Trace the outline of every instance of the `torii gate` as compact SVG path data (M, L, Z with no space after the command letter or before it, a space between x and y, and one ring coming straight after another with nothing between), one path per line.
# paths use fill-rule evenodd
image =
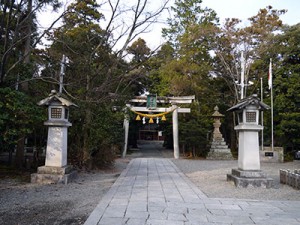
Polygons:
M174 158L177 159L179 158L179 149L178 126L178 113L189 113L191 112L190 108L181 108L176 105L179 104L190 104L195 98L195 96L183 96L181 97L157 97L156 102L157 103L169 103L173 106L167 108L163 107L158 108L154 107L143 107L133 106L130 104L126 104L126 106L131 109L130 110L138 112L159 113L172 112L173 134L173 142L174 154ZM129 126L129 118L125 116L124 122L125 136L125 140L123 152L122 157L125 157L127 153L128 138ZM134 99L130 100L130 103L147 103L147 96L136 96Z

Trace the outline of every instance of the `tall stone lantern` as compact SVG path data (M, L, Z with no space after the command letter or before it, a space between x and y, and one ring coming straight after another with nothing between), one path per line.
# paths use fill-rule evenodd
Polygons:
M37 103L39 105L48 107L48 120L43 124L48 126L48 133L45 164L44 166L38 167L37 173L31 175L31 183L68 183L70 179L75 178L77 173L73 170L71 166L67 165L67 145L68 127L73 125L68 121L69 117L69 106L77 106L71 102L57 94L55 90L52 90L50 95L46 98Z
M219 110L218 106L215 106L214 111L215 112L211 115L214 121L213 125L214 127L213 135L210 150L207 156L207 159L214 160L232 160L234 159L231 153L231 151L226 144L223 137L221 132L220 131L221 123L221 119L225 116L219 112Z
M238 118L238 125L234 128L238 133L238 169L232 169L232 174L227 174L227 180L234 181L235 185L239 187L246 187L250 186L257 187L271 187L273 180L266 177L265 173L262 172L260 168L259 141L259 133L263 128L263 126L259 125L259 111L271 108L265 104L258 99L257 95L253 95L253 96L246 98L241 101L236 105L230 108L228 111L236 111Z

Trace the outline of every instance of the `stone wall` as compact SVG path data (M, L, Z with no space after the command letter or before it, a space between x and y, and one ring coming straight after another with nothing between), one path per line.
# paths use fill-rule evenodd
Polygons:
M300 190L300 169L292 171L288 170L280 169L280 183L285 184L286 184L293 187L293 188L298 189Z
M284 162L284 157L283 148L281 147L274 147L274 151L271 150L271 147L264 147L262 152L260 149L260 161L263 162L275 162L273 163L278 162Z

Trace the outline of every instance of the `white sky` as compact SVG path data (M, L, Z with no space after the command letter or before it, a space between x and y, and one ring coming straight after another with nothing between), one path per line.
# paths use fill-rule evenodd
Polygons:
M260 9L264 8L270 5L275 9L279 10L284 9L288 10L286 14L280 17L284 24L293 25L300 23L300 0L202 0L202 6L210 8L216 11L217 15L220 19L220 24L223 24L226 18L238 18L242 20L245 25L247 20L247 19L251 17L256 15ZM151 34L152 35L146 34L142 36L146 41L148 46L151 48L158 44L163 43L163 39L162 39L160 34L161 26L157 26Z
M273 6L273 9L286 9L288 10L286 14L280 17L285 24L294 25L300 22L300 0L203 0L201 6L211 8L216 11L217 15L220 19L221 24L224 22L225 18L238 18L243 20L246 25L247 18L254 16L258 13L259 9L264 8L269 5ZM161 36L162 23L153 27L152 28L151 32L141 35L141 36L146 42L148 46L152 49L156 48L159 45L164 42ZM56 17L55 14L47 14L40 17L39 22L45 27ZM149 0L154 4L159 0ZM127 1L134 2L134 0L122 0L125 2ZM164 17L168 17L168 13L164 13ZM73 0L65 0L65 2L69 2Z
M300 22L300 11L299 13L300 5L300 0L203 0L202 5L214 9L219 17L220 17L222 22L226 18L234 18L232 17L238 18L244 20L257 14L260 9L270 5L275 9L279 10L284 9L288 10L286 14L280 17L283 21L285 23L290 25L294 25Z

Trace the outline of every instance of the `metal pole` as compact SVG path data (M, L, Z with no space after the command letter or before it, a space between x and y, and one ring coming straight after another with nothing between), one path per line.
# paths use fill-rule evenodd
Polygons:
M261 149L263 152L264 148L264 136L263 138L264 134L263 129L261 131ZM261 76L260 80L261 78L261 102L263 102L263 80ZM264 124L263 111L261 111L261 125L263 126Z
M269 73L271 74L269 74L271 81L271 87L270 85L271 93L271 150L274 151L274 134L273 119L274 115L273 114L273 83L272 66L272 60L270 57L270 64Z
M271 87L271 148L273 152L274 150L274 134L273 119L273 115L274 117L273 112L273 87Z
M62 56L61 67L59 81L59 94L61 94L63 89L63 78L65 70L65 55Z
M244 79L245 81L244 75L244 71L245 73L244 69L245 69L244 67L245 61L244 57L244 53L242 50L241 55L241 101L244 97Z

